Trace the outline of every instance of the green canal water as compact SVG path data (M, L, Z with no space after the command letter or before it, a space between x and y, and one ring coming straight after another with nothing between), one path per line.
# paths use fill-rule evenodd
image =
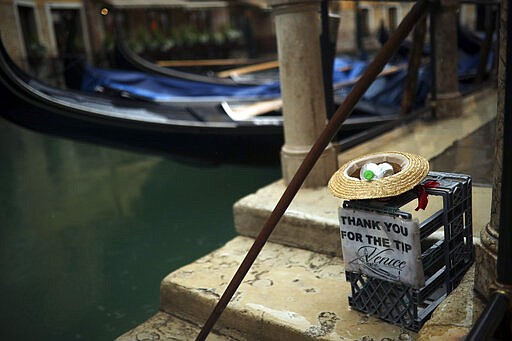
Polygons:
M159 307L159 282L170 272L206 254L235 236L232 215L232 203L280 177L279 165L216 164L178 161L169 156L163 157L99 146L40 134L14 125L0 118L0 322L0 340L111 340L153 315Z

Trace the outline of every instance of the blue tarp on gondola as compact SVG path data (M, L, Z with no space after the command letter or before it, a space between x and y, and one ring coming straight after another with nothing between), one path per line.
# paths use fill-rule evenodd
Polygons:
M152 75L140 72L117 70L108 70L95 68L86 64L81 87L83 91L97 92L106 89L110 91L117 91L132 97L153 101L162 102L174 101L184 98L194 98L195 101L208 100L224 100L227 98L235 98L242 100L269 99L279 97L280 93L279 82L271 82L260 85L250 85L246 86L215 84L193 81L175 78Z
M212 101L249 100L249 101L271 99L280 97L280 81L272 81L259 85L236 85L214 84L169 77L158 76L140 72L119 70L109 70L96 68L85 64L81 90L92 92L105 91L118 92L126 96L158 102L166 102L189 99L193 98L194 102L203 100ZM334 84L359 77L366 67L368 63L348 58L336 58L333 76Z
M232 85L208 83L164 76L159 76L140 72L119 70L107 70L85 65L81 89L84 91L95 92L101 91L118 93L124 96L151 101L159 102L190 101L196 102L205 101L260 101L280 97L280 81L272 81L257 85ZM377 78L363 96L363 100L376 105L399 108L401 101L408 68L404 68L385 76ZM349 57L336 57L333 67L333 85L349 84L335 89L338 98L342 98L349 93L356 79L362 75L368 65L368 62ZM430 87L430 65L423 65L419 70L417 88L414 107L424 106ZM471 55L460 52L459 57L459 63L458 67L459 75L475 73L479 58L478 54Z

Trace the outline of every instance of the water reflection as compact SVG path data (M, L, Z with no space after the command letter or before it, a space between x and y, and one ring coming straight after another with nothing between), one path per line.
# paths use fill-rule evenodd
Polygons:
M158 289L160 280L168 273L221 245L235 235L232 220L232 205L237 199L278 178L280 173L277 165L248 166L241 164L219 164L208 166L178 162L162 157L142 154L46 136L20 128L0 119L0 269L2 276L0 295L3 308L0 317L3 321L0 336L2 340L24 339L55 340L85 339L90 340L110 340L149 317L158 309Z

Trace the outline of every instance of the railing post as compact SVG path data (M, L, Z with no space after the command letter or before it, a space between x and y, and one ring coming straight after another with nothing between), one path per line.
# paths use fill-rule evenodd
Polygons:
M320 48L320 0L275 0L270 2L274 13L280 70L281 90L283 102L284 131L285 143L281 150L281 165L284 182L288 184L312 146L326 125L327 121L322 73L322 68ZM333 172L337 170L337 156L334 147L329 144L305 182L303 187L316 187L325 186Z
M459 0L441 0L432 7L431 18L431 36L433 73L433 81L434 81L431 100L435 117L441 118L458 116L462 114L462 98L458 88L458 71L457 66L458 62L457 31Z

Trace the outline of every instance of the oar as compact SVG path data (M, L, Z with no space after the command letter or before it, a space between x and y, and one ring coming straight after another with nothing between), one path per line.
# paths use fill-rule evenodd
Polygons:
M245 74L276 68L279 66L279 62L276 60L271 61L252 65L225 70L217 73L216 76L222 78L232 77Z
M189 67L212 66L227 66L245 64L249 64L251 61L245 58L237 58L233 59L211 59L189 60L159 60L156 62L159 66L168 67Z
M245 74L266 70L279 67L279 63L276 59L275 61L270 61L256 64L242 67L235 68L218 72L216 75L217 77L222 78L233 77ZM348 71L352 68L351 64L338 69L338 71L343 72Z
M393 55L419 19L426 14L429 6L429 0L421 0L416 2L397 28L377 54L362 76L336 111L306 156L293 177L240 265L197 337L196 341L204 341L216 322L235 293L276 226L302 185L315 164L329 143L340 128L342 124L350 114L357 103Z

